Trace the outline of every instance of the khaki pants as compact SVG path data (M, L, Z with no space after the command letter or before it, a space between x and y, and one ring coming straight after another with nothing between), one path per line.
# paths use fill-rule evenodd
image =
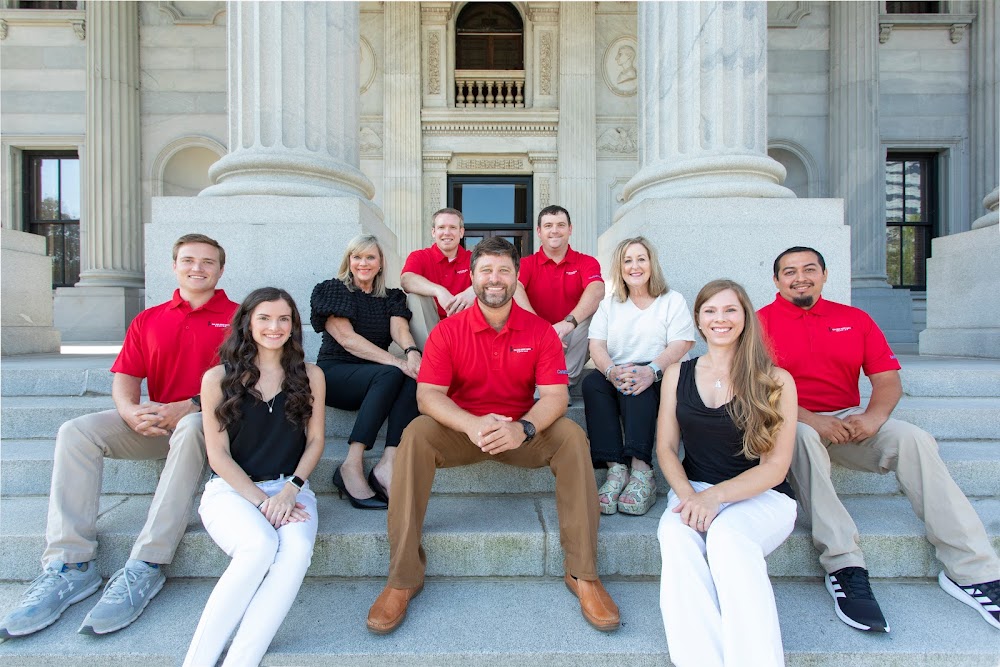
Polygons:
M449 429L426 415L415 419L405 431L395 459L388 516L388 535L390 543L390 561L388 585L394 588L413 588L423 583L427 557L421 544L422 528L436 469L461 466L492 459L523 468L535 468L548 465L556 477L556 502L566 572L580 579L593 580L598 578L596 565L599 510L596 485L586 436L580 426L565 418L561 418L522 447L492 456L483 452L463 433Z
M205 461L205 447L201 413L195 413L182 418L171 437L146 437L133 432L115 409L83 416L64 423L57 434L46 535L47 545L42 557L43 566L55 560L72 563L94 560L97 547L97 521L105 458L137 460L166 459L146 521L132 550L130 558L161 564L170 563L187 526L194 496L200 484Z
M409 323L411 334L414 338L415 344L421 351L425 348L426 341L431 330L441 321L437 308L437 303L433 297L414 294L407 294L407 307L412 311L412 317Z
M586 318L563 339L566 344L564 351L566 360L566 366L569 376L569 382L572 387L580 381L580 377L589 358L589 325L592 318Z
M802 423L797 424L796 449L789 472L804 512L811 517L813 541L820 553L820 562L827 573L847 567L866 567L859 543L858 529L837 495L831 480L831 462L856 470L885 474L893 471L919 519L924 521L927 538L931 543L948 576L962 586L1000 579L1000 564L978 515L952 478L940 457L937 443L931 435L907 422L889 419L874 436L861 442L836 445L822 439L814 429ZM824 414L841 418L864 411L859 407Z

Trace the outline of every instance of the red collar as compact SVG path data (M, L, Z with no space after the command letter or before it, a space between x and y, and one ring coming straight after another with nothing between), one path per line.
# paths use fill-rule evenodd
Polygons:
M507 321L501 331L495 333L501 333L505 330L509 329L514 330L521 330L525 328L525 320L527 316L527 312L518 306L512 299L511 302L511 311ZM469 309L473 311L470 316L470 327L474 333L479 333L488 329L495 332L491 325L486 321L477 300L476 304Z
M224 291L220 289L216 289L211 299L197 310L205 310L213 312L224 312L225 308L225 304L230 301ZM171 300L168 305L170 309L183 307L191 311L195 310L190 308L190 303L182 298L179 289L175 289Z
M541 263L550 262L554 264L560 264L569 262L574 260L581 254L574 250L573 250L571 246L567 245L567 251L562 261L558 263L544 252L544 248L540 248L537 252L541 257Z
M821 317L829 313L828 305L827 307L828 302L819 296L815 304L809 309L801 308L785 298L779 293L776 294L774 305L777 310L786 317L792 319L801 318L810 315Z

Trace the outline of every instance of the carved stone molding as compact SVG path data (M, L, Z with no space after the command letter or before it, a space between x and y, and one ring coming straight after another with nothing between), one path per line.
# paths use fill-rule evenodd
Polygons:
M362 156L367 157L381 157L383 149L383 140L380 133L381 128L375 125L361 125L359 132L359 149Z
M976 17L972 14L880 14L879 19L879 41L881 45L888 42L893 31L899 29L940 28L949 30L950 41L955 45L961 42L968 28Z
M421 19L421 24L445 24L451 19L454 9L454 4L450 2L422 2L420 7Z
M359 39L359 46L360 54L359 67L360 95L368 91L375 79L377 72L377 62L375 52L369 41L363 35Z
M80 40L85 40L86 36L86 22L83 18L78 20L72 20L71 23L74 33Z
M637 91L638 73L637 67L638 47L636 37L629 35L623 35L611 42L605 51L602 61L603 65L601 69L606 85L614 94L624 97L630 97L635 95Z
M606 156L610 155L616 158L621 157L633 157L637 155L638 149L638 134L636 125L609 127L599 135L597 143L598 150Z
M957 23L952 25L949 31L950 35L950 41L954 44L958 44L962 39L965 33L967 26L964 24Z
M538 179L539 183L539 203L541 208L544 208L550 205L551 201L551 179L548 177L543 177Z
M440 94L441 90L440 63L441 47L441 37L440 33L436 31L431 31L428 36L428 53L427 57L428 67L428 93L434 95Z
M793 2L767 2L767 24L768 28L797 28L801 20L811 12L806 2L798 1Z
M0 9L0 41L8 37L11 26L53 26L64 25L72 28L79 39L85 40L84 20L85 10L50 10L28 9Z
M464 109L433 113L426 108L422 115L422 132L427 135L488 136L498 137L537 136L556 137L559 115L557 111L537 112L526 114L524 110L476 110Z
M182 1L177 1L162 1L157 3L158 9L169 17L175 25L212 25L226 13L226 2Z
M0 19L0 40L6 39L8 34L8 24L6 20Z
M880 44L884 44L888 42L894 25L890 24L880 24L879 29L879 40Z
M559 17L559 8L557 2L530 2L526 12L528 18L531 22L536 24L545 23L557 24Z
M449 166L449 171L457 173L495 173L526 172L530 173L531 169L528 159L524 155L505 156L455 156Z
M553 57L553 36L551 31L544 31L540 33L539 50L539 75L540 79L539 88L540 94L545 95L551 95L553 71L552 63Z

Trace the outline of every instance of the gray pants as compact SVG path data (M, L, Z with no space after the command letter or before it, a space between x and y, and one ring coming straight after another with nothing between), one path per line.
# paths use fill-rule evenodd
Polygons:
M171 437L146 437L134 432L115 409L83 416L64 423L57 434L46 534L47 546L42 557L43 566L55 560L72 563L94 560L97 548L97 521L105 458L137 460L166 459L145 523L131 552L131 558L159 564L170 563L188 524L194 496L201 481L205 460L205 446L201 412L182 417Z
M859 543L858 529L837 495L831 480L831 462L856 470L886 474L892 470L917 515L925 524L926 535L947 575L962 586L1000 579L1000 563L978 515L950 475L938 452L938 445L931 435L911 424L890 418L874 436L858 443L834 444L823 440L813 428L802 423L797 424L796 447L790 471L790 477L805 513L811 518L813 543L819 550L821 566L829 573L849 566L866 567ZM863 408L857 407L824 414L841 418L862 412Z

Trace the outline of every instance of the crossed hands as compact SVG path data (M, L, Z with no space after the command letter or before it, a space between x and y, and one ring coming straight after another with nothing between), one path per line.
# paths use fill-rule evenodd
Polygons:
M507 416L491 413L476 419L475 424L467 430L466 434L472 442L484 452L493 455L520 447L525 440L524 427Z
M679 513L682 523L699 532L706 532L721 510L721 503L715 496L713 492L713 486L702 491L691 494L671 510L675 513Z
M470 288L454 295L442 288L441 293L436 296L437 300L440 305L446 312L449 317L468 308L474 303L476 299L475 295Z
M815 415L815 422L812 426L822 438L834 444L843 444L851 442L860 442L876 434L886 420L866 413L848 415L842 419L827 415Z
M608 373L608 378L619 393L626 395L638 395L654 384L655 378L654 372L649 366L632 364L615 365Z
M303 504L295 501L299 489L290 484L286 484L279 493L266 499L259 509L271 525L277 529L285 524L307 521L310 517Z
M141 435L148 437L170 436L181 418L196 411L194 404L189 399L170 403L147 402L133 406L121 415L132 430Z

